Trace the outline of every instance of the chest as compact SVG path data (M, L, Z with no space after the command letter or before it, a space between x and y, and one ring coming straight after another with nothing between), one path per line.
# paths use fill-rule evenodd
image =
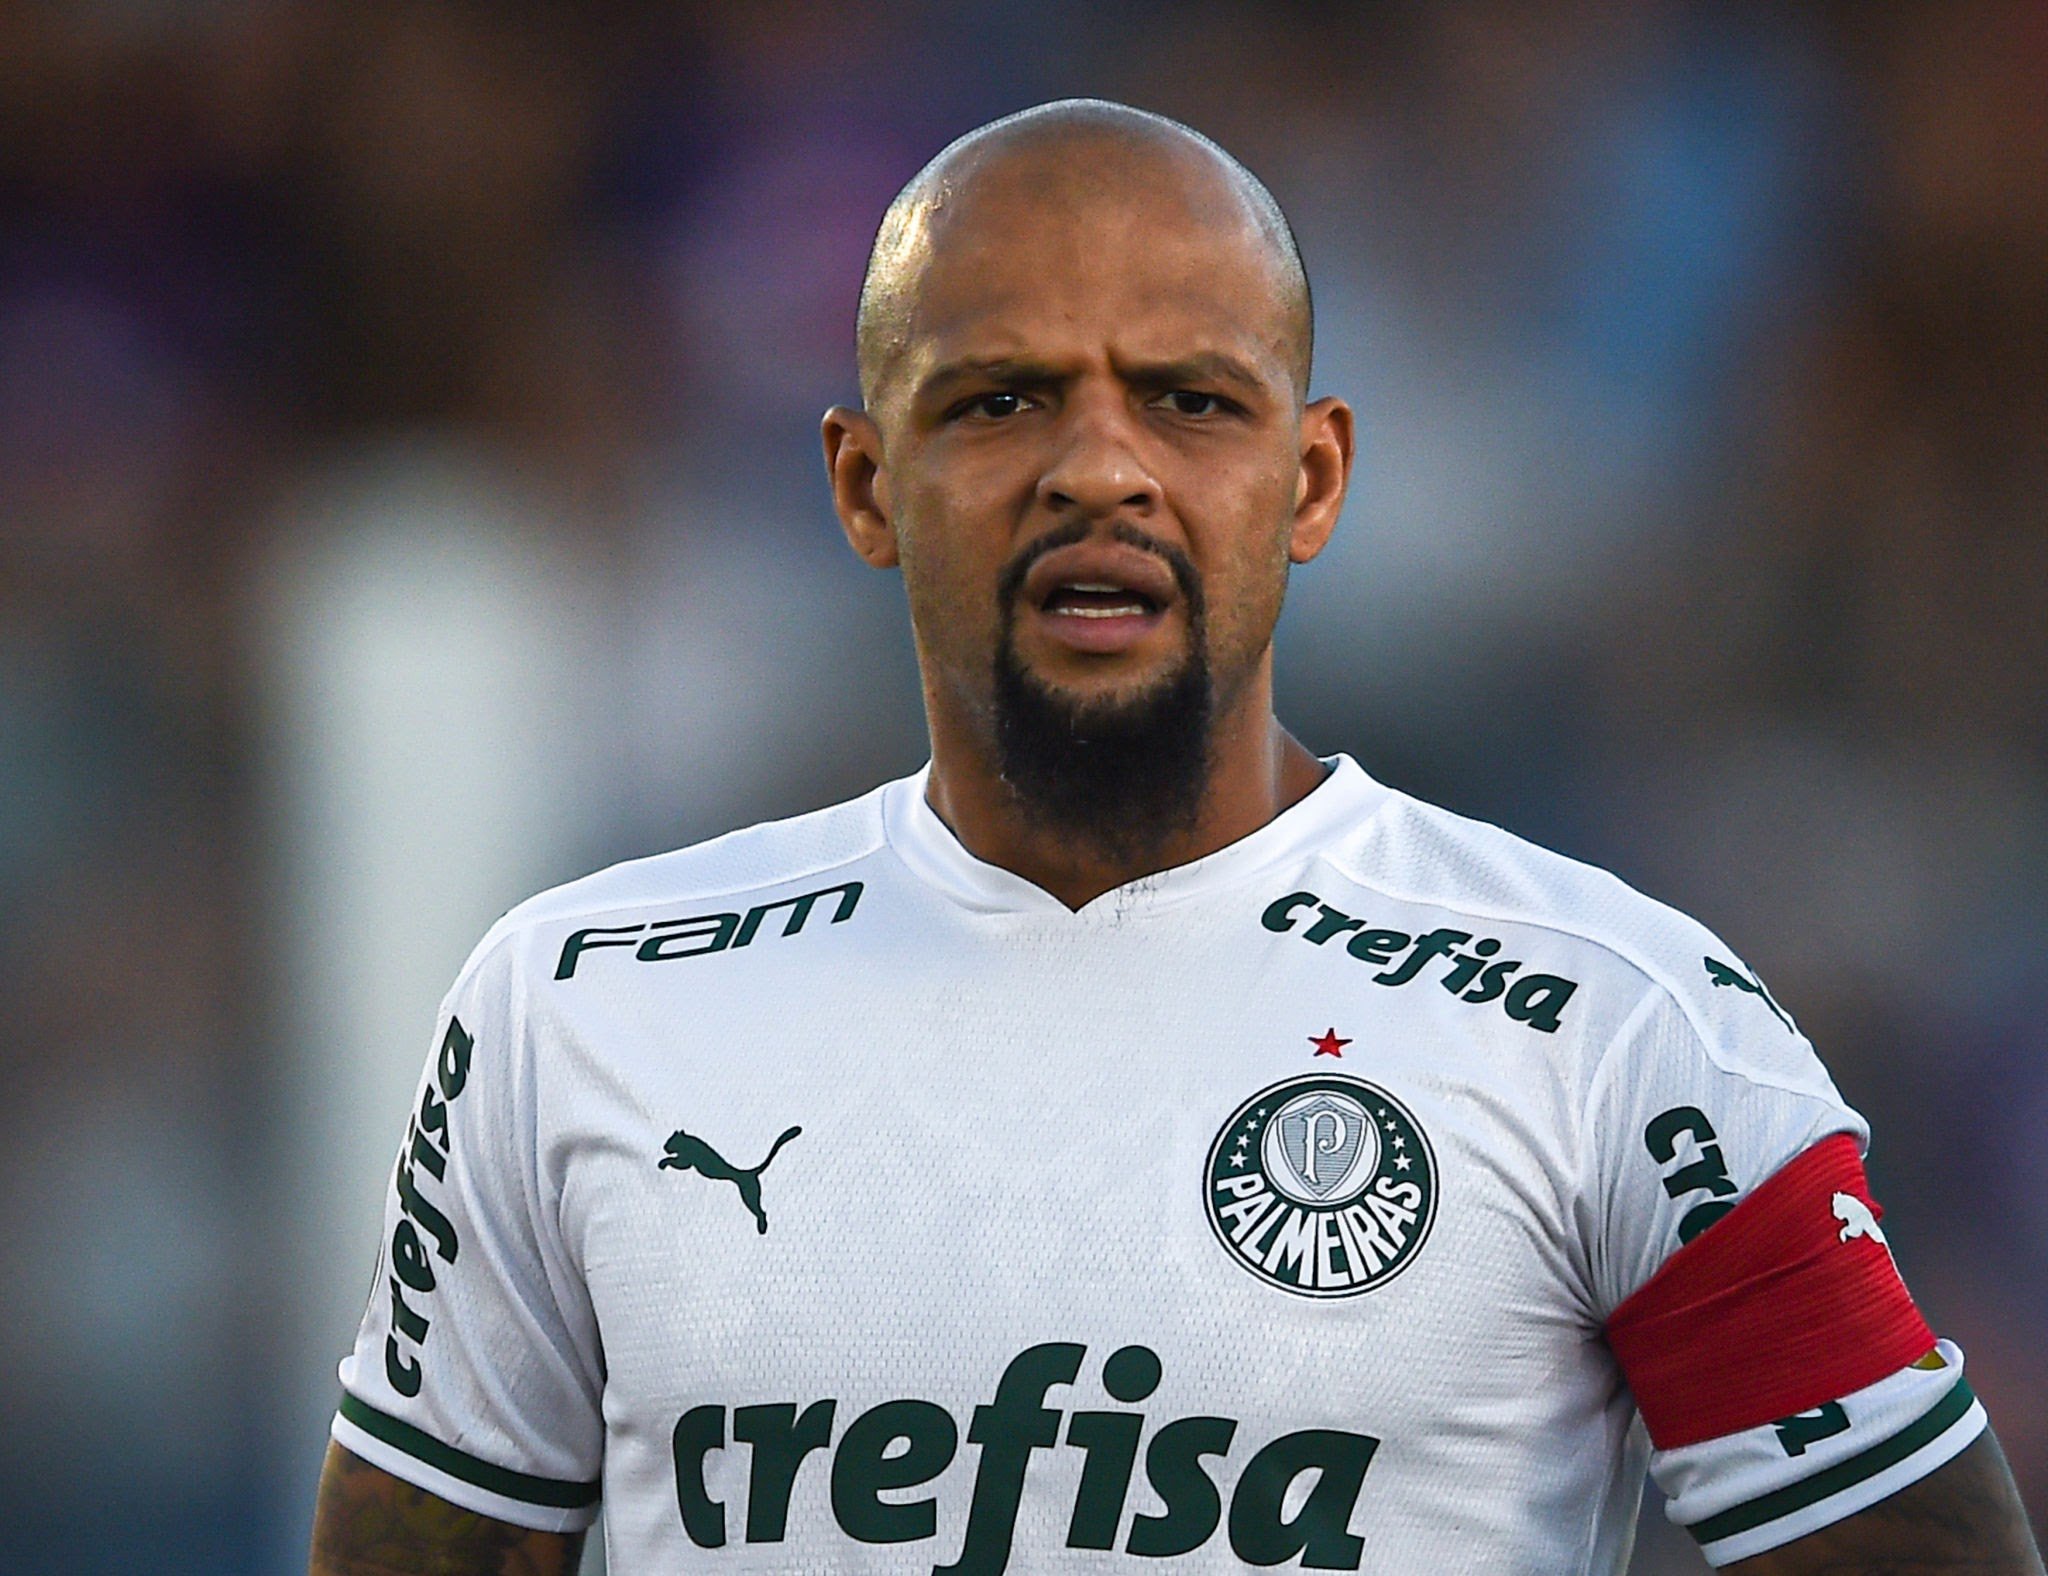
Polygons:
M890 946L844 946L812 968L753 966L705 989L702 973L659 973L565 1021L563 1064L585 1069L549 1098L548 1164L563 1178L562 1220L592 1299L605 1350L608 1450L674 1467L674 1450L703 1448L685 1474L706 1505L739 1506L787 1492L825 1517L846 1471L930 1483L936 1535L963 1537L995 1439L1006 1430L1043 1447L1016 1512L1056 1545L1121 1521L1126 1541L1145 1496L1167 1517L1178 1494L1217 1500L1212 1532L1266 1450L1378 1461L1356 1495L1403 1474L1459 1471L1459 1450L1551 1449L1558 1429L1598 1430L1614 1384L1579 1297L1570 1099L1532 1034L1444 993L1376 986L1363 968L1257 927L1193 926L1138 937L1017 933L921 958ZM815 1480L755 1481L799 1446L816 1455ZM741 1453L737 1430L799 1429L811 1431ZM1089 1439L1125 1440L1105 1459Z

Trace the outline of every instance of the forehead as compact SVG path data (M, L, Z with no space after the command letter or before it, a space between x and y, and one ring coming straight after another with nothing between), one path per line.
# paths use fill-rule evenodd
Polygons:
M1005 170L933 196L906 288L901 367L912 387L931 367L962 355L1080 356L1107 351L1137 357L1175 357L1206 349L1228 351L1283 384L1290 376L1293 328L1281 268L1270 239L1240 196L1198 170L1101 170L1084 163Z

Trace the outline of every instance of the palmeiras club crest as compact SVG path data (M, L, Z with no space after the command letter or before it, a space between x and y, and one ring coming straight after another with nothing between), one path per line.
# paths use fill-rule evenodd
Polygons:
M1362 1080L1335 1074L1313 1074L1289 1079L1249 1098L1232 1116L1211 1147L1205 1178L1207 1217L1226 1253L1262 1280L1294 1294L1323 1298L1354 1296L1383 1286L1411 1262L1429 1233L1435 1214L1437 1179L1433 1152L1415 1117L1388 1093Z

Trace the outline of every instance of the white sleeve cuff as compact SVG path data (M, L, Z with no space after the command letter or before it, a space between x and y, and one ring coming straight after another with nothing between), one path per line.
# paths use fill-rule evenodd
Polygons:
M1668 1496L1667 1515L1696 1538L1709 1564L1722 1566L1785 1544L1865 1509L1944 1465L1982 1433L1988 1419L1962 1374L1962 1353L1945 1340L1936 1347L1940 1362L1932 1367L1911 1366L1824 1407L1760 1427L1654 1455L1651 1471Z
M346 1393L330 1430L334 1441L369 1463L466 1510L533 1530L565 1533L586 1530L597 1517L600 1485L538 1477L481 1460L446 1444Z

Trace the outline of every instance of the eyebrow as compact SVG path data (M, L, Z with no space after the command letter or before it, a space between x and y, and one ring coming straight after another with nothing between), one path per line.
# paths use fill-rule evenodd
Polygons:
M1047 364L1026 357L963 357L940 365L921 380L915 390L915 397L921 400L941 395L948 389L961 383L986 382L1008 387L1037 387L1059 382L1062 375Z
M1221 351L1204 351L1171 361L1133 365L1124 369L1124 374L1130 381L1146 387L1167 388L1214 382L1233 384L1252 392L1263 391L1268 385L1250 366L1235 357Z
M1061 382L1067 375L1044 362L1023 356L965 357L941 364L919 382L914 395L920 401L942 396L946 390L961 383L986 382L1009 388L1043 387ZM1268 386L1248 364L1222 351L1205 351L1169 361L1130 364L1119 369L1122 376L1139 387L1165 389L1212 382L1228 383L1250 392L1263 392Z

